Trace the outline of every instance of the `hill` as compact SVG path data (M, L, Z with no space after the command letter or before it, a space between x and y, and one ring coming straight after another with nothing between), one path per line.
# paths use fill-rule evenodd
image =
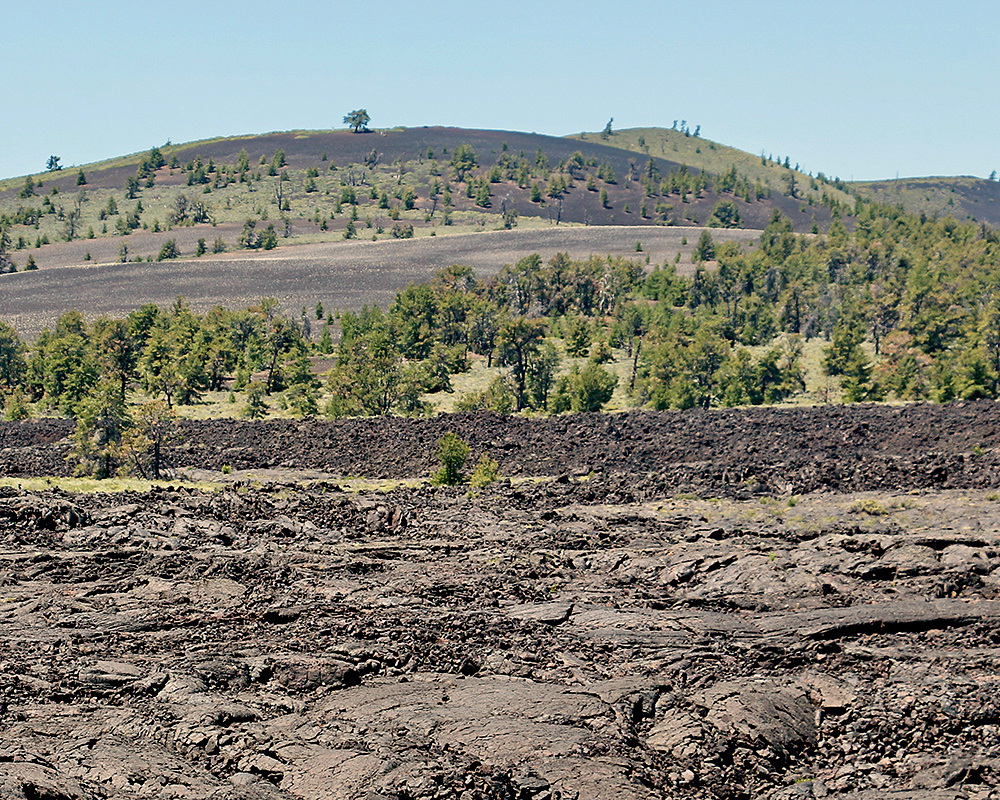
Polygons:
M342 240L405 238L531 225L592 225L765 227L775 208L790 219L796 231L825 230L835 210L846 214L849 208L824 203L812 189L790 196L756 177L726 167L716 175L667 156L638 154L605 143L523 133L432 127L356 133L345 131L296 131L163 145L145 153L0 182L0 224L7 232L6 270L92 263L109 248L97 240L112 241L116 262L190 256L202 250L269 249L282 245ZM82 247L58 249L59 241L81 243ZM726 213L711 221L721 200Z
M944 217L950 215L961 221L974 221L1000 228L1000 181L966 176L901 178L878 181L845 181L819 173L815 176L799 171L787 156L784 160L769 154L754 155L677 129L637 128L615 131L608 135L597 133L582 133L567 137L577 141L596 141L634 153L671 159L710 173L720 174L731 166L754 181L759 181L773 192L787 192L790 177L794 178L798 194L818 201L825 194L848 206L853 206L855 197L901 207L913 213Z
M1000 181L964 176L960 177L930 177L854 183L850 184L851 188L862 196L880 203L901 206L911 212L933 216L951 215L958 219L984 223L1000 229Z
M693 134L685 129L635 128L614 131L610 133L582 133L566 137L576 141L596 141L648 157L666 158L712 174L722 174L733 168L753 182L759 182L773 193L788 194L790 176L794 181L796 193L800 198L812 198L814 202L820 202L824 193L842 203L853 204L853 196L839 178L830 179L821 174L815 177L799 170L797 165L791 166L790 156L782 159L771 154L755 155Z

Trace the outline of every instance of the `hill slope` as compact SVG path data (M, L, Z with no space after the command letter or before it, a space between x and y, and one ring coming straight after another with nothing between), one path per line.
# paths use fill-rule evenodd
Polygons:
M694 272L691 256L699 231L688 228L602 226L582 227L552 227L385 241L322 242L278 248L272 251L239 251L170 263L114 264L112 251L105 253L107 263L86 267L53 268L2 276L4 290L0 294L0 319L14 326L23 337L33 341L45 327L52 328L60 313L75 307L89 318L103 314L120 318L147 302L166 308L181 294L195 311L204 313L217 304L231 309L248 306L267 296L278 298L281 308L294 315L300 307L314 308L319 301L328 310L355 309L374 304L388 307L396 293L410 283L428 281L436 269L456 263L472 267L481 277L489 275L531 253L537 253L546 261L560 251L582 260L592 254L647 258L658 264L676 260L679 274ZM714 230L714 239L747 245L759 237L760 231ZM89 245L75 241L51 248L78 248ZM634 250L639 240L643 252Z
M606 136L599 133L584 133L566 137L576 141L596 141L634 153L671 159L698 169L718 174L733 166L742 174L762 183L774 192L788 192L789 177L793 175L799 195L819 200L824 193L847 205L853 205L855 195L889 205L900 205L908 211L942 217L950 215L957 219L981 222L1000 228L1000 182L965 176L902 178L892 180L851 182L828 178L821 173L813 177L785 164L780 158L753 154L677 130L654 128L637 128L616 131Z
M1000 181L964 176L960 177L930 177L854 183L849 185L860 195L885 204L902 205L906 210L931 216L949 214L960 220L978 221L1000 229Z
M791 197L758 180L736 172L720 178L662 155L641 155L603 143L525 133L444 128L412 128L357 134L344 131L297 131L168 145L140 154L0 183L0 223L10 238L8 255L16 268L71 265L54 246L59 241L113 240L122 260L156 259L164 242L175 238L179 256L193 256L198 237L214 250L264 247L350 238L385 239L523 225L706 225L720 199L729 203L726 226L762 229L776 208L791 219L796 230L825 229L832 210L820 203L814 191ZM73 258L96 257L97 244L74 251ZM181 245L181 229L199 231L190 245ZM132 233L141 229L144 234L173 233L150 242Z
M798 169L798 165L785 167L783 160L772 156L756 155L679 130L658 128L636 128L615 131L608 135L600 133L583 133L566 137L576 141L596 141L648 157L664 158L686 164L693 168L720 175L732 167L753 181L758 181L775 193L787 194L790 176L794 177L796 194L804 198L812 197L814 201L820 201L824 193L843 203L853 203L853 198L839 179L829 180L821 176L814 178Z

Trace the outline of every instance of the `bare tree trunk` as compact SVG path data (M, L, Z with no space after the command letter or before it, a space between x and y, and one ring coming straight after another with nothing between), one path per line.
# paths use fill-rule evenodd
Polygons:
M642 339L640 336L637 340L634 350L634 354L629 384L629 390L630 394L634 390L634 386L637 374L637 365L641 348Z

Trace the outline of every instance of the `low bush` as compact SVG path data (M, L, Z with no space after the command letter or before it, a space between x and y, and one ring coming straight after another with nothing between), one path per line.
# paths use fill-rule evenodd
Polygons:
M435 458L443 465L431 477L431 483L438 485L455 485L464 482L464 476L462 470L469 454L470 447L453 432L448 432L438 440Z
M469 479L470 486L474 488L480 488L493 482L497 479L498 475L499 464L496 460L492 459L484 452L480 458Z

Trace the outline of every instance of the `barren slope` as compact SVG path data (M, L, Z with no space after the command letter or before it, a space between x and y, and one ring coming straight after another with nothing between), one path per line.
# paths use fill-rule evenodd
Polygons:
M275 296L291 314L303 306L312 309L320 300L327 309L356 309L365 304L387 305L400 287L428 279L435 270L457 263L474 267L483 276L534 252L547 259L557 252L568 252L573 258L613 254L661 263L681 253L681 270L691 267L690 256L701 229L652 227L557 227L372 242L350 241L296 246L267 251L247 251L204 256L198 259L147 263L99 263L113 260L116 242L105 239L103 251L95 241L68 243L60 247L90 248L96 263L92 266L51 268L2 276L0 318L15 326L22 336L32 338L64 311L75 308L90 317L102 314L124 315L145 303L168 304L182 294L194 309L203 312L216 305L242 309L266 296ZM712 229L716 241L756 242L760 231ZM168 234L186 247L195 245L181 240L184 229ZM641 242L643 252L636 252L636 242ZM195 238L195 229L186 229Z
M185 457L204 466L238 456L243 466L268 466L280 449L300 461L374 451L371 470L418 472L444 421L504 460L505 473L594 466L594 476L495 484L484 490L421 487L354 493L329 480L307 487L239 480L214 493L187 488L102 496L0 489L0 796L7 800L96 800L106 797L340 800L723 800L835 798L917 800L989 800L1000 782L997 694L1000 689L1000 505L995 490L939 487L999 486L995 403L893 409L875 408L570 417L550 421L502 420L487 415L406 422L189 426ZM61 424L0 425L3 466L64 434ZM783 495L814 463L819 481ZM759 477L737 475L741 462Z

